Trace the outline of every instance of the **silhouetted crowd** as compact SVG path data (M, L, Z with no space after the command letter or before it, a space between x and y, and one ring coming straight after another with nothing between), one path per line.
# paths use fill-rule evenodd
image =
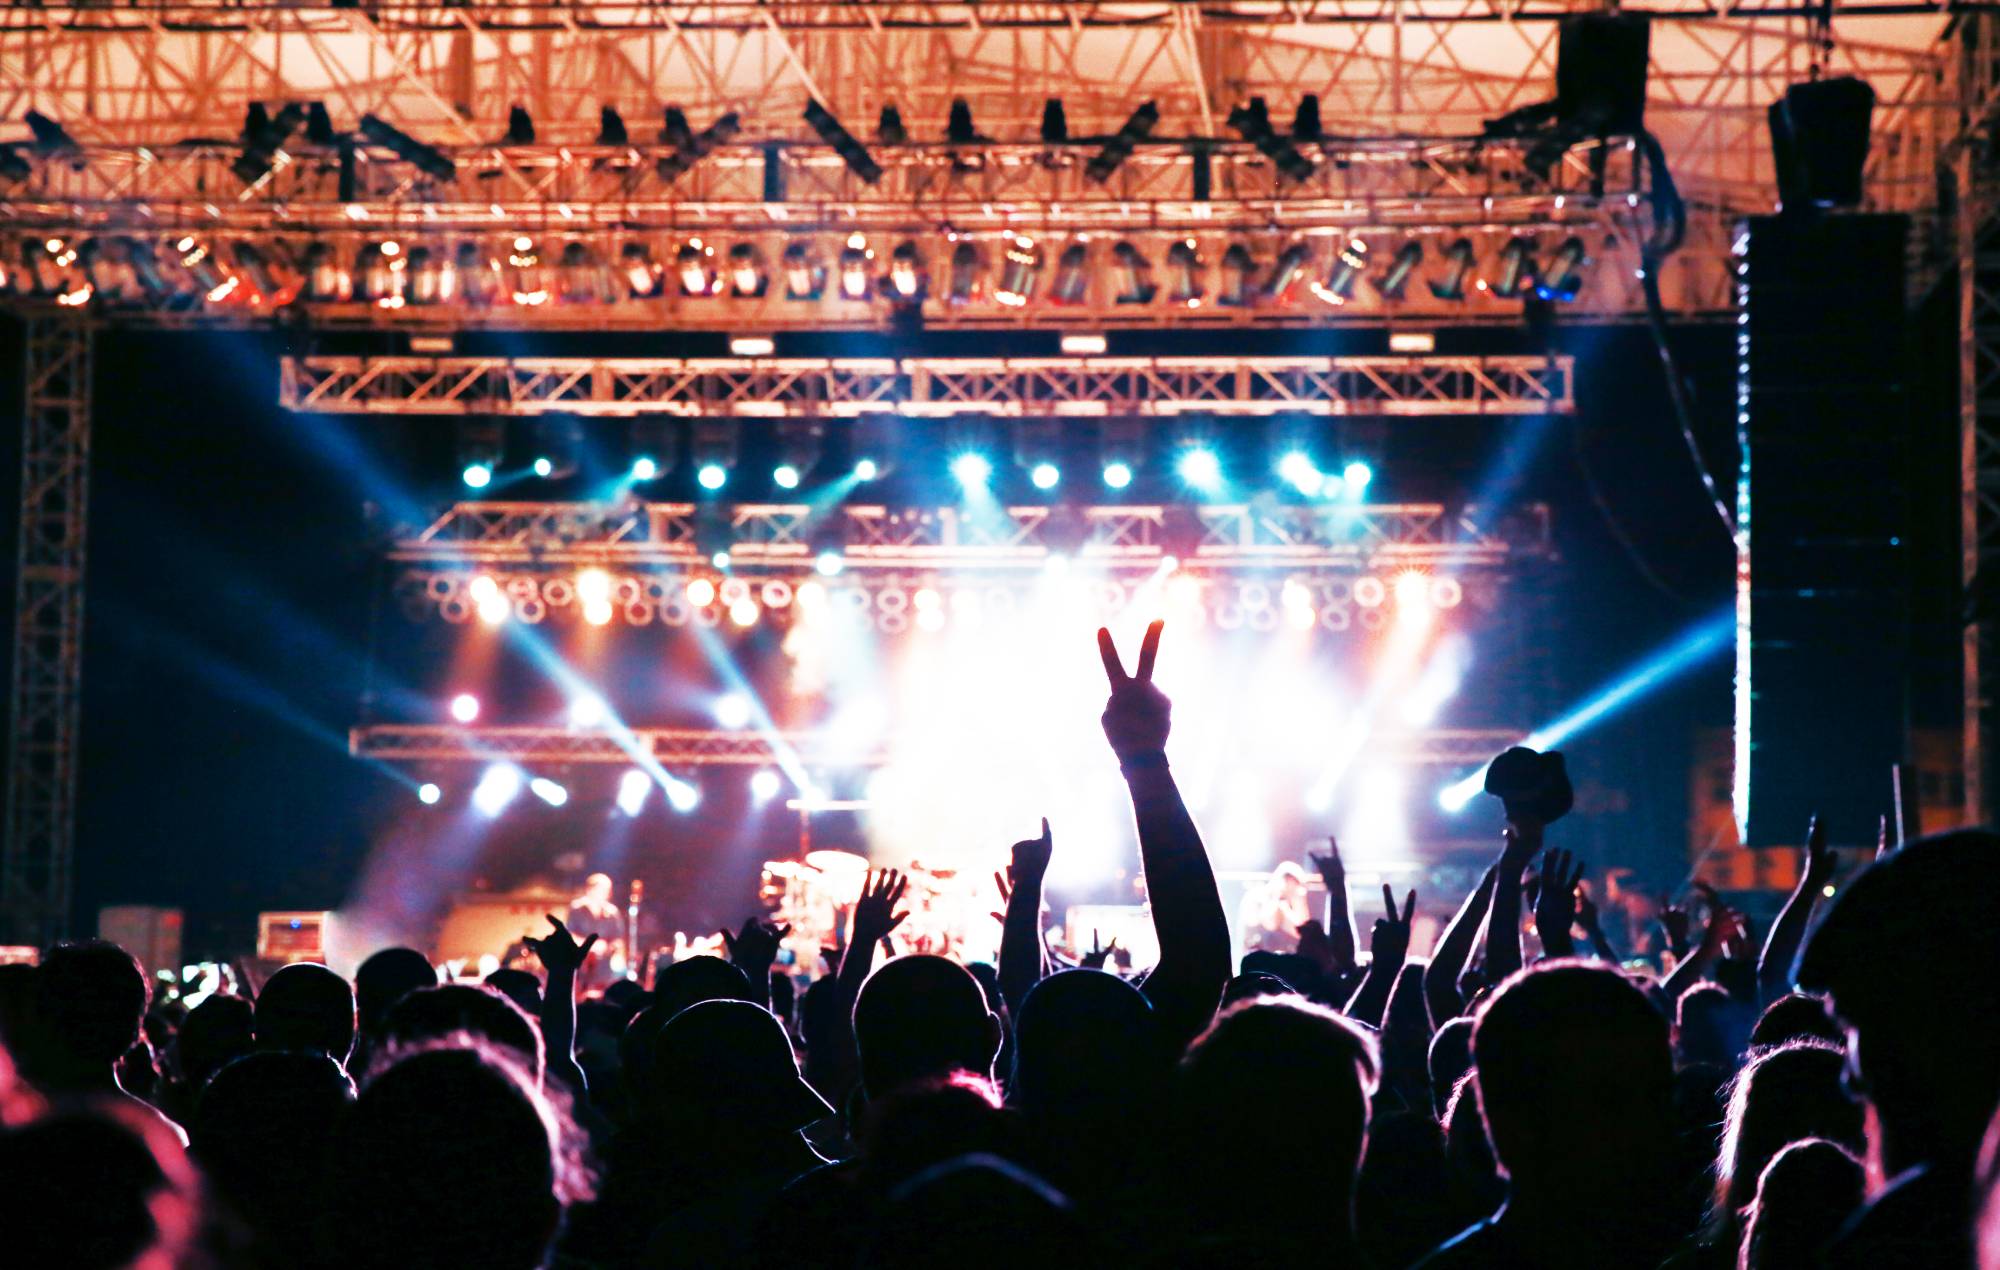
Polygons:
M1170 703L1153 683L1157 623L1130 673L1100 632L1111 691L1102 724L1130 789L1160 957L1142 976L1058 962L1042 940L1043 877L1059 846L1049 828L1012 848L998 964L879 954L899 921L902 879L872 873L824 974L804 984L776 967L783 930L753 919L728 937L729 958L692 957L578 1000L577 975L593 944L557 922L532 945L544 973L502 970L480 985L442 983L424 954L402 947L375 952L350 981L317 964L286 965L248 996L156 1005L135 958L107 943L65 943L0 978L0 1266L38 1268L598 1268L1209 1267L1830 1267L2000 1270L2000 835L1967 829L1884 851L1826 900L1835 857L1815 827L1795 891L1760 941L1717 895L1666 915L1661 964L1621 961L1599 922L1578 860L1543 838L1570 805L1559 756L1512 750L1487 776L1507 811L1501 850L1422 961L1407 956L1417 896L1385 893L1362 954L1338 850L1313 858L1328 886L1329 918L1304 924L1296 952L1233 954L1213 869L1166 760Z

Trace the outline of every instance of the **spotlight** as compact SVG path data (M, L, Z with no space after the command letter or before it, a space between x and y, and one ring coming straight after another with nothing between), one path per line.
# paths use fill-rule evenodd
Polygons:
M1098 153L1086 166L1085 175L1093 182L1103 184L1131 154L1136 144L1146 139L1159 121L1159 111L1155 102L1147 101L1137 108L1117 134L1108 139Z
M749 725L752 715L752 704L745 695L738 693L728 693L716 699L713 705L713 713L718 725L728 729L739 729Z
M508 130L500 144L511 146L530 146L535 144L535 130L530 113L523 107L517 104L510 107Z
M1203 293L1200 276L1203 265L1195 240L1186 238L1175 242L1168 250L1166 264L1170 281L1168 291L1168 301L1190 307L1198 307Z
M817 300L824 294L827 271L808 241L800 239L791 242L784 251L781 262L786 282L786 298L796 301Z
M821 575L829 577L836 576L843 572L845 565L844 555L837 551L830 550L819 553L815 560L815 571Z
M773 469L773 480L776 485L783 489L789 490L796 489L800 482L801 476L798 468L789 463L782 463Z
M731 604L728 611L731 622L739 628L747 628L756 624L761 612L756 603L746 598Z
M964 304L970 302L977 292L982 265L979 249L969 239L958 243L952 253L948 283L947 299L954 304Z
M1114 301L1119 304L1146 304L1152 301L1157 292L1157 285L1153 282L1151 262L1129 241L1119 241L1113 249L1114 275L1119 289Z
M629 769L621 775L616 798L616 804L621 812L629 818L635 818L640 814L649 794L652 782L649 776L643 770Z
M856 461L851 472L855 480L864 482L876 479L879 473L878 465L873 459L863 458Z
M706 297L717 293L721 287L712 265L714 251L699 238L690 238L677 252L676 269L682 295L694 298Z
M781 780L777 773L766 769L760 769L752 775L749 784L751 794L758 802L768 802L780 792Z
M700 792L695 786L688 782L670 776L666 786L666 795L670 804L675 811L684 814L691 812L700 804Z
M551 779L538 777L530 781L529 788L540 799L552 807L561 807L567 803L569 795L565 787Z
M1040 136L1043 143L1049 145L1068 144L1069 135L1064 104L1060 98L1052 97L1045 100L1040 127Z
M632 457L630 476L634 482L648 482L662 477L674 467L676 438L669 420L656 417L640 417L633 422L630 441Z
M1196 489L1206 492L1218 489L1221 483L1221 471L1219 459L1213 450L1203 447L1196 447L1185 450L1176 464L1178 473L1183 482Z
M56 121L38 111L30 109L24 114L24 121L31 129L33 148L44 151L72 151L78 148L74 138Z
M1421 571L1412 569L1398 574L1393 583L1393 594L1399 610L1429 610L1431 591L1429 576Z
M908 140L907 130L901 118L898 108L892 104L885 104L879 113L876 133L879 141L886 145L902 145Z
M1083 302L1088 291L1088 252L1085 244L1081 241L1070 244L1059 256L1049 298L1056 304L1073 305Z
M1031 472L1031 481L1037 489L1047 490L1052 488L1060 481L1060 470L1055 463L1044 462L1035 465Z
M253 184L273 169L277 153L289 138L305 121L305 110L295 102L281 108L275 119L269 116L261 102L251 102L246 109L245 121L240 137L244 152L232 163L232 169L245 184Z
M1343 483L1349 493L1358 496L1364 492L1372 481L1373 473L1371 466L1364 461L1356 460L1348 463L1343 470L1342 475Z
M1532 240L1525 237L1515 237L1501 251L1501 274L1491 289L1493 294L1504 299L1513 299L1535 286L1537 268Z
M490 307L500 296L500 282L498 262L483 253L477 243L468 241L459 244L455 254L454 271L459 289L467 305L476 308Z
M487 625L497 625L505 621L511 614L511 606L493 578L487 575L480 575L473 578L468 589L480 620Z
M1283 456L1278 465L1279 475L1301 493L1309 497L1317 496L1323 489L1325 478L1309 455L1300 450L1291 450Z
M729 348L732 355L748 357L768 357L775 353L775 339L769 336L732 336L729 341Z
M992 466L989 460L977 452L966 452L958 455L951 461L950 470L960 486L969 492L986 488L992 476Z
M1302 94L1296 108L1292 131L1294 140L1305 142L1315 142L1321 140L1323 136L1319 96L1313 93Z
M511 301L517 306L538 307L546 303L550 294L546 270L533 238L526 235L518 235L512 238L504 272Z
M1296 182L1310 177L1315 165L1287 140L1277 135L1271 125L1265 100L1261 97L1252 97L1248 106L1233 107L1227 120L1228 125L1273 162L1283 177Z
M1273 300L1282 300L1311 265L1313 253L1311 245L1304 241L1297 241L1286 248L1275 260L1271 272L1262 289L1265 296Z
M1535 293L1540 299L1567 302L1576 299L1583 283L1583 272L1588 263L1585 245L1581 238L1572 236L1561 245L1549 262L1545 277L1535 284Z
M480 711L480 703L476 696L469 693L462 693L453 697L449 706L451 717L459 723L470 724L478 718Z
M873 185L880 181L882 170L862 144L857 140L817 100L809 100L803 114L804 119L819 137L833 148L849 169L866 184Z
M1035 489L1046 490L1054 488L1060 482L1062 451L1062 421L1052 417L1027 417L1014 422L1014 463L1027 472Z
M994 292L995 301L1010 307L1023 307L1032 296L1042 268L1042 255L1034 241L1024 236L1010 237L1004 255L1000 281Z
M560 302L567 304L592 303L609 303L613 298L607 272L593 248L580 241L571 241L564 246L557 272Z
M595 144L604 147L617 147L629 145L629 137L627 128L618 111L610 105L603 105L600 111L600 131Z
M1402 300L1408 281L1423 258L1423 247L1420 241L1412 239L1399 248L1377 287L1377 291L1384 300Z
M1059 346L1064 354L1080 356L1102 356L1107 350L1108 345L1106 336L1099 334L1066 334L1060 337Z
M705 490L714 491L721 489L727 480L727 469L717 463L705 463L700 466L697 473L698 484Z
M420 142L370 113L362 116L359 122L359 131L368 141L390 151L411 164L424 174L440 182L454 180L457 170L452 160L435 147Z
M1141 462L1144 451L1144 434L1139 420L1127 418L1107 418L1102 424L1099 435L1099 455L1101 475L1105 485L1112 490L1123 490L1130 485Z
M731 420L700 420L694 425L690 439L690 461L696 472L697 484L705 491L713 492L722 489L738 460L738 434Z
M1105 465L1102 473L1104 482L1109 488L1122 490L1131 484L1133 473L1131 468L1127 463L1114 461Z
M420 802L426 805L436 805L442 799L442 790L438 784L427 782L419 786L417 793Z
M1235 241L1226 249L1221 261L1222 285L1217 296L1217 304L1228 307L1243 307L1250 303L1253 289L1252 278L1255 268L1255 262L1247 245Z
M661 142L672 147L672 151L660 158L656 164L656 173L662 181L671 182L687 171L718 146L728 143L740 129L740 119L735 112L724 113L699 133L693 132L684 114L678 107L668 106L665 110L665 124L660 133Z
M805 475L813 470L820 460L823 448L823 431L820 425L809 422L785 421L776 425L776 465L773 471L773 482L784 490L796 489Z
M975 145L983 139L978 133L974 124L969 103L963 98L955 98L949 107L946 138L949 143L956 145Z
M854 421L849 434L850 456L854 463L853 474L857 480L871 481L887 476L893 469L897 447L908 442L899 428L902 422L892 416L869 414Z
M475 788L471 797L474 807L488 818L495 818L520 794L523 784L521 772L512 765L502 763L488 767Z
M1466 292L1465 282L1474 262L1474 254L1471 242L1466 238L1459 238L1444 251L1445 271L1440 277L1429 282L1429 289L1435 298L1441 300L1460 300L1465 298Z
M643 455L634 459L630 471L631 479L638 482L650 481L656 478L658 474L658 466L655 459Z
M872 289L871 267L874 253L867 246L865 236L857 232L848 237L839 256L838 269L841 296L849 300L866 301Z
M592 728L601 725L608 717L608 707L602 698L592 693L582 693L572 700L568 714L570 725L576 728Z
M548 456L538 456L533 460L532 469L537 477L546 478L550 477L554 470L554 462Z
M690 580L685 586L685 595L689 603L697 609L705 608L714 603L717 597L717 589L714 583L706 578L697 577Z
M536 456L532 462L532 470L537 477L545 479L566 479L576 474L582 443L581 423L575 418L568 416L542 417L533 422L532 431Z
M595 626L609 625L614 615L614 610L610 600L601 598L584 600L582 607L583 618L589 624Z
M1366 266L1368 247L1361 239L1351 238L1337 254L1326 283L1313 288L1315 295L1328 305L1343 305L1349 299Z
M921 301L924 289L923 262L921 255L914 241L906 240L894 249L891 256L889 278L890 285L897 298L906 301Z

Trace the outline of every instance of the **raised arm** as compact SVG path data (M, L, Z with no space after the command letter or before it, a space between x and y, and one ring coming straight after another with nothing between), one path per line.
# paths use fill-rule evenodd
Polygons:
M599 938L593 933L578 942L557 917L546 915L553 928L549 935L524 941L535 951L546 972L540 1015L547 1074L565 1084L578 1099L588 1094L586 1076L574 1056L574 1040L576 1027L575 984L578 969Z
M1594 956L1608 962L1616 963L1619 959L1603 929L1598 907L1587 883L1580 883L1577 892L1577 922L1584 930L1590 942Z
M1317 871L1327 891L1327 917L1325 928L1332 969L1336 972L1343 972L1352 968L1358 961L1356 937L1352 922L1343 865L1336 840L1329 835L1327 854L1309 854L1309 859Z
M790 931L790 925L780 926L751 917L746 919L739 933L733 936L726 928L720 932L730 961L738 967L750 981L758 1003L769 1009L771 972L783 939Z
M1758 964L1757 978L1760 997L1767 1002L1784 993L1789 985L1795 960L1818 899L1834 873L1835 857L1827 843L1823 824L1816 815L1810 822L1806 844L1802 853L1799 881L1769 931Z
M1008 891L998 969L1001 994L1010 1013L1016 1018L1027 994L1047 973L1040 919L1045 875L1052 856L1052 837L1047 817L1042 818L1040 838L1018 842L1012 847L1011 869L1012 881Z
M1522 878L1526 867L1542 845L1543 827L1539 822L1525 817L1508 823L1504 832L1505 845L1497 867L1488 925L1484 965L1487 979L1497 985L1523 965L1520 925Z
M1576 896L1584 865L1565 849L1554 848L1545 858L1537 891L1535 914L1537 932L1546 958L1573 957L1575 950L1572 928L1576 919L1577 903Z
M1145 981L1145 990L1173 1037L1185 1041L1201 1029L1212 1015L1231 970L1228 928L1214 874L1199 833L1169 770L1164 748L1170 729L1170 701L1152 682L1163 623L1156 621L1147 628L1134 675L1127 675L1108 630L1098 631L1099 650L1112 690L1102 720L1107 739L1118 759L1133 801L1142 865L1161 951L1159 963Z
M1743 924L1739 915L1713 898L1709 900L1709 916L1700 944L1680 962L1661 985L1663 993L1669 1002L1678 1001L1679 996L1705 976L1728 942L1742 934Z
M1346 1013L1355 1020L1379 1027L1392 989L1406 959L1414 910L1415 890L1409 891L1400 917L1390 886L1385 883L1382 887L1386 916L1375 921L1371 939L1371 962L1361 983L1348 1003Z
M1433 1028L1437 1028L1463 1011L1464 1003L1458 984L1492 900L1499 866L1497 862L1488 867L1477 885L1467 896L1443 933L1424 973L1424 996Z

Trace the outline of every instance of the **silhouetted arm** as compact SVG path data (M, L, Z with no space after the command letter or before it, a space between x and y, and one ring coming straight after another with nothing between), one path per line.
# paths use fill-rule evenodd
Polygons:
M1586 886L1579 886L1577 894L1577 923L1585 930L1595 956L1604 961L1615 963L1619 960L1602 927L1598 908Z
M1522 879L1526 866L1541 847L1543 825L1526 817L1508 824L1504 832L1505 844L1497 868L1488 924L1484 968L1487 981L1498 984L1523 965L1520 924Z
M1799 881L1770 929L1759 960L1757 975L1760 996L1767 1002L1784 993L1789 987L1795 960L1818 899L1834 872L1835 858L1827 844L1824 829L1816 815L1810 823L1807 842L1802 855Z
M549 935L524 941L534 950L547 972L539 1011L547 1075L563 1083L579 1099L588 1093L586 1076L574 1058L574 1040L576 1027L575 986L578 969L600 937L592 933L579 943L558 918L547 915L553 929Z
M1424 996L1432 1026L1436 1029L1463 1011L1464 1003L1458 984L1492 900L1498 868L1497 863L1488 867L1477 885L1467 896L1445 929L1424 973L1423 984Z
M1741 934L1743 928L1741 918L1731 910L1711 899L1709 919L1699 945L1680 962L1660 986L1668 1002L1678 1001L1680 995L1699 981L1721 954L1724 946L1730 939Z
M1008 893L998 968L1001 994L1011 1015L1017 1017L1026 996L1047 972L1040 918L1045 875L1052 855L1052 837L1047 819L1043 817L1041 838L1016 843L1012 850L1012 881Z
M1134 676L1127 676L1107 630L1100 629L1097 639L1112 691L1102 719L1108 741L1119 760L1133 803L1142 866L1161 952L1159 961L1143 987L1173 1037L1185 1041L1201 1029L1212 1015L1231 970L1228 928L1215 877L1202 840L1169 770L1164 750L1170 727L1170 702L1151 681L1163 623L1153 622L1147 630Z
M1554 847L1545 858L1538 889L1535 911L1537 933L1546 958L1566 958L1574 955L1575 948L1572 929L1576 912L1576 889L1583 871L1583 865L1564 849Z
M748 978L758 1003L769 1009L771 1001L770 993L771 971L784 938L792 928L763 922L753 917L746 920L739 933L733 936L726 928L720 932L730 959Z
M1371 937L1371 961L1363 980L1348 1003L1345 1013L1356 1020L1379 1028L1393 987L1407 957L1414 909L1415 890L1408 893L1403 912L1399 917L1391 888L1385 883L1382 888L1387 916L1376 920Z
M1352 921L1342 861L1336 840L1329 835L1327 853L1308 855L1319 874L1328 894L1325 931L1331 955L1331 969L1336 973L1351 969L1358 962L1358 943Z

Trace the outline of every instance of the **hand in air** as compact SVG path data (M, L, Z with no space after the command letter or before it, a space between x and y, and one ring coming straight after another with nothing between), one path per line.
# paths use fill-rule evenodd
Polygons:
M1383 883L1383 896L1387 915L1374 921L1370 947L1375 966L1383 970L1398 970L1406 959L1410 942L1415 898L1414 888L1408 892L1403 911L1399 917L1391 886Z
M1810 821L1807 840L1802 854L1801 865L1802 875L1809 889L1821 887L1832 878L1838 860L1827 842L1824 824L1816 814Z
M1568 932L1578 913L1577 889L1585 867L1570 852L1556 847L1549 852L1544 862L1534 908L1537 931L1556 932L1558 937Z
M1005 870L995 872L994 876L1000 899L1001 909L988 914L1004 925L1006 907L1010 903L1013 884L1013 867L1011 863Z
M524 940L551 973L576 973L600 937L592 933L579 942L568 930L564 923L553 915L545 915L553 929L549 935L541 937L528 937Z
M1099 932L1093 929L1092 934L1092 948L1080 958L1079 965L1086 968L1103 969L1106 963L1117 950L1118 943L1115 937L1108 945L1099 945Z
M1687 908L1673 904L1668 896L1662 895L1658 902L1659 910L1657 920L1669 949L1677 956L1684 954L1689 945L1689 936L1691 928L1691 914Z
M1052 858L1052 836L1048 819L1042 817L1040 837L1015 842L1011 849L1011 861L1008 871L1010 896L1012 884L1021 879L1038 886L1045 876Z
M1344 882L1344 865L1341 859L1336 838L1329 836L1327 853L1308 853L1308 859L1331 894L1341 892Z
M854 910L854 945L864 947L886 937L908 916L907 912L894 912L908 887L908 880L896 869L870 871Z
M746 919L739 933L733 936L726 928L720 931L730 962L747 970L768 970L775 960L782 941L792 928L761 921L755 917Z
M1108 629L1099 628L1098 646L1111 689L1109 700L1102 716L1102 726L1113 751L1122 763L1141 756L1163 754L1170 727L1170 701L1152 682L1163 622L1155 621L1147 627L1134 675L1127 675Z

